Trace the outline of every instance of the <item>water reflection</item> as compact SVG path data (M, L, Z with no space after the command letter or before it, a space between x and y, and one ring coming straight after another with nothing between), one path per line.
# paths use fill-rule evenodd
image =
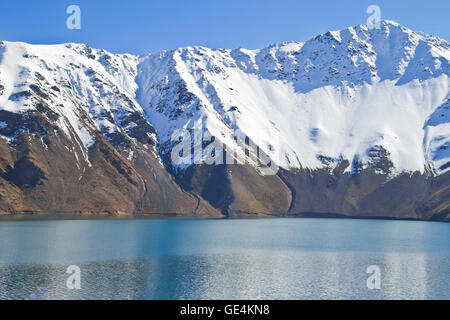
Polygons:
M66 265L13 265L0 267L0 299L27 299L39 292L40 288L46 288L38 298L47 299L427 299L431 298L450 299L448 288L449 279L448 272L444 274L436 273L427 263L426 256L415 254L374 256L374 254L348 253L279 252L269 253L254 252L249 254L165 257L156 259L132 259L81 263L82 277L82 290L70 290L66 288ZM379 264L383 274L381 290L370 291L366 287L365 267L375 261ZM449 259L437 256L433 264L449 269Z
M450 260L449 225L391 221L387 222L348 220L313 220L309 219L289 220L174 221L93 221L10 223L0 224L0 299L450 299ZM370 265L379 265L382 276L382 290L368 290L366 286L366 268ZM82 270L81 290L70 290L66 288L67 266L77 264Z

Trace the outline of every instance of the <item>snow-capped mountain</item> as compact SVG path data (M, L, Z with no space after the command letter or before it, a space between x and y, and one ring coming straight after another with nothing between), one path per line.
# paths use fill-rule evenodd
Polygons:
M275 155L281 167L288 169L316 169L329 165L333 167L343 159L355 164L370 162L370 150L375 146L381 146L388 152L393 163L393 174L418 171L423 172L427 169L438 174L450 169L446 164L450 159L443 151L450 138L450 133L445 125L433 126L426 122L439 107L448 101L450 48L448 42L411 31L393 22L384 21L380 30L369 30L363 25L320 35L305 43L295 42L279 44L260 50L230 50L189 47L141 58L138 79L138 101L157 130L160 142L168 141L175 128L202 125L216 137L221 137L226 144L232 145L232 131L239 128L269 154ZM349 165L347 171L356 170Z
M212 211L273 214L298 214L309 212L390 216L389 210L399 210L395 205L377 208L369 197L390 191L389 183L402 184L401 191L404 195L418 187L416 200L401 211L413 210L413 219L438 213L441 220L450 207L447 195L450 160L449 66L450 47L447 41L410 30L392 21L383 21L380 29L369 29L364 25L328 32L308 41L276 44L260 50L189 47L142 56L112 54L80 44L68 44L45 46L0 41L0 149L8 150L0 163L4 211L72 210L86 195L81 193L72 206L50 201L28 204L26 192L52 183L51 159L46 156L61 157L73 163L74 185L86 183L94 190L93 170L100 178L105 176L98 154L113 166L105 184L118 186L116 191L104 196L103 205L123 190L113 173L126 176L126 182L136 194L129 199L129 206L119 210L111 206L109 211L158 212L187 212ZM275 177L258 177L258 162L251 161L242 168L222 171L221 166L200 166L202 154L193 154L192 165L174 163L170 157L175 143L173 133L182 128L214 137L236 156L246 152L235 140L235 131L243 133L281 168ZM307 182L300 182L308 174L315 193L326 193L326 205L310 196L300 199L299 194L306 193ZM330 184L313 180L321 175L328 176L335 191L329 195ZM31 170L32 182L17 171L21 165ZM172 197L182 197L189 205L173 206ZM159 194L148 201L150 184ZM93 204L82 211L95 212L100 206ZM412 186L417 175L424 187ZM52 154L52 147L59 142L62 147ZM194 148L205 142L193 138ZM159 197L164 197L164 205L154 205L160 201ZM41 167L45 157L48 168ZM369 173L370 180L361 183ZM439 200L433 198L439 190ZM253 182L259 187L248 187Z

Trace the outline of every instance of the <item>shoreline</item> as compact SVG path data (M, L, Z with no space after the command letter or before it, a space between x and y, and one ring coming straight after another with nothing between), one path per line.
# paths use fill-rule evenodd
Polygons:
M136 215L128 214L92 214L70 213L22 213L18 214L12 214L0 215L0 222L40 221L75 221L94 220L103 221L101 220L114 221L141 220L242 220L265 219L340 219L345 220L349 219L364 220L405 221L439 222L450 223L450 218L440 220L432 219L403 218L399 217L379 216L353 216L341 214L329 213L306 213L283 215L242 214L229 216L223 215L174 214L140 214Z

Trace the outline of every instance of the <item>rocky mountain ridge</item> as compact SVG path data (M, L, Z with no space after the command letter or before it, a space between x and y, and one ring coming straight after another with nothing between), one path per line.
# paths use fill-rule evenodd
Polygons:
M5 42L0 43L0 211L6 216L45 213L86 215L137 216L151 214L172 214L196 216L282 215L384 217L435 220L448 220L450 211L450 158L449 69L450 51L447 41L410 30L391 21L383 21L380 29L369 30L365 25L324 33L309 41L278 44L259 50L189 47L142 56L112 54L80 44L44 46ZM250 154L235 138L238 130L276 165L277 171L270 175L262 175L258 156L247 157L245 163L238 160ZM193 153L183 164L173 161L173 149L180 142L174 133L180 130L188 132ZM219 148L213 148L214 159L233 159L208 165L202 161L212 150L204 147L213 140L214 147L224 147L224 154L217 155Z

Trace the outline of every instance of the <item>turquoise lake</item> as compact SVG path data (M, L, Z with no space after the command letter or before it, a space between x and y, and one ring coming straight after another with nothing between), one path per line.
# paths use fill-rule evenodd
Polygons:
M200 220L44 221L0 222L0 299L450 299L450 223L384 220L306 219ZM81 271L80 289L67 289L66 281L70 275L65 272L70 265L77 265ZM381 288L370 290L367 286L367 268L372 265L379 266Z

